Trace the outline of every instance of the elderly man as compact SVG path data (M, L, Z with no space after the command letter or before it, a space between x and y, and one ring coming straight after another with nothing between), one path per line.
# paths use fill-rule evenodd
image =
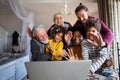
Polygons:
M34 26L33 31L32 29L32 33L34 38L31 39L31 49L32 57L32 61L45 61L50 60L51 56L51 55L46 54L45 51L45 46L48 41L48 36L46 30L45 30L43 25L37 25L39 26Z

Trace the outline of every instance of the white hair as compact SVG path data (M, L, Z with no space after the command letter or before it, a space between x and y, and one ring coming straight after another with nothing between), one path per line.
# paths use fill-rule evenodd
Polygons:
M42 29L46 29L44 27L44 25L40 24L41 25L37 25L33 27L32 32L34 37L35 37L35 33L40 30Z
M58 12L59 13L55 13L53 17L53 21L56 19L57 15L60 15L63 21L64 21L64 18L62 13Z

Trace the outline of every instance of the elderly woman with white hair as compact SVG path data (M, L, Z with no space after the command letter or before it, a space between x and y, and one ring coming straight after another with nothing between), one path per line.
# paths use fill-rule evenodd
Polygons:
M45 61L50 60L51 56L51 55L45 53L45 46L48 42L48 36L46 31L43 25L37 25L36 27L35 25L32 31L32 34L34 38L32 39L31 40L31 44L30 42L31 46L32 60L33 61Z
M50 38L53 34L53 30L56 25L58 26L62 26L66 28L68 30L73 26L68 22L64 21L64 17L63 14L59 13L55 13L53 17L53 20L54 24L48 29L47 33Z

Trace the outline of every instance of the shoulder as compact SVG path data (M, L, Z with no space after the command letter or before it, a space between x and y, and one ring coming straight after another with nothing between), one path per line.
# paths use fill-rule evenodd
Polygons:
M96 18L92 16L88 16L88 19L95 19L101 23L101 24L105 24L100 18Z
M63 42L61 41L57 43L59 47L60 46L63 46Z
M30 43L31 42L32 43L36 43L35 39L31 39Z
M33 46L38 45L36 46L44 45L44 44L40 42L35 39L31 39L31 45L35 45Z
M90 15L88 15L88 19L94 19L96 18Z
M106 51L109 49L106 47L101 47L100 46L101 50Z
M51 27L50 25L50 28L54 27L55 25L54 23Z
M60 40L60 44L63 44L62 40L61 42Z
M53 39L49 39L48 42L54 42Z
M37 40L33 39L32 38L30 44L32 48L31 47L32 51L34 48L38 48Z
M77 20L73 26L73 27L79 25L81 25L82 24L80 20Z
M64 22L64 25L66 28L67 29L71 28L73 26L68 22Z
M90 44L86 39L84 40L82 40L81 45L83 48L89 48Z
M70 23L65 21L64 24L68 24L68 25L72 26Z
M85 39L81 41L81 45L84 45L89 44L87 40Z

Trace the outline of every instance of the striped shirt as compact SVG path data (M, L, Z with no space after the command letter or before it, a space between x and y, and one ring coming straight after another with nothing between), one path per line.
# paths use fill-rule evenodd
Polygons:
M83 59L88 60L88 59L92 60L92 65L91 63L90 71L93 73L98 70L105 61L109 56L107 52L107 48L106 47L102 47L96 46L90 43L86 40L83 40L81 43L82 47L82 51Z

